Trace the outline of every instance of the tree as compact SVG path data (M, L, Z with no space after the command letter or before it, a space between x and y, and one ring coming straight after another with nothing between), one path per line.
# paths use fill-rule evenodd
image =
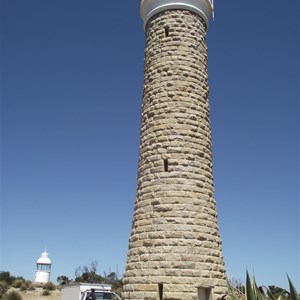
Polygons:
M75 281L77 282L96 283L104 283L104 278L101 276L97 274L97 267L98 263L96 261L92 261L89 266L80 266L75 269Z
M4 281L5 282L9 285L11 285L14 280L10 274L10 272L6 271L1 271L0 274L0 281Z
M230 278L228 278L228 283L234 288L242 293L245 293L245 287L241 279L232 277Z
M110 272L110 273L106 275L106 279L110 282L108 283L112 283L116 281L117 280L118 280L117 276L115 272Z
M64 285L69 283L70 281L68 277L63 275L57 277L57 281L59 284L60 285Z
M120 280L115 272L111 272L107 274L104 271L104 283L111 284L112 288L113 291L120 295L121 295L122 291L123 283L121 278Z
M18 277L12 276L11 275L9 271L1 271L0 274L0 281L4 281L5 282L9 285L11 285L15 279L16 281L17 279L25 281L24 280L24 278L19 276Z

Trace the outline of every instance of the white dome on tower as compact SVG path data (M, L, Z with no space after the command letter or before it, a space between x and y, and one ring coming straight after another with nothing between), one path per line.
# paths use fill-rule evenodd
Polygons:
M41 253L41 257L37 260L38 265L39 263L42 264L51 264L51 259L50 261L49 255L46 251L45 249L45 252Z

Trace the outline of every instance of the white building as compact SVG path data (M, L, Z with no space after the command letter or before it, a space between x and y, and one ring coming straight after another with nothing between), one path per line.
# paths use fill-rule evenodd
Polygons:
M37 265L35 275L35 283L42 283L42 284L46 283L50 281L51 262L51 261L48 254L45 249L45 252L42 253L41 256L37 261Z

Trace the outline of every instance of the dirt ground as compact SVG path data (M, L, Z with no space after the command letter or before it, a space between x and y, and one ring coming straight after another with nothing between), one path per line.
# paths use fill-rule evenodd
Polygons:
M43 289L41 288L36 288L36 290L32 291L22 291L18 290L18 291L21 295L23 300L60 300L60 291L58 290L51 291L49 296L42 296Z

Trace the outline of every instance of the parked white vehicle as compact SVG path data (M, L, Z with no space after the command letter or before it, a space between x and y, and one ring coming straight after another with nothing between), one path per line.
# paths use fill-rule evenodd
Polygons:
M111 285L103 284L81 283L70 283L72 284L63 285L61 289L61 300L100 300L105 299L118 300L122 300L118 295L111 291Z

